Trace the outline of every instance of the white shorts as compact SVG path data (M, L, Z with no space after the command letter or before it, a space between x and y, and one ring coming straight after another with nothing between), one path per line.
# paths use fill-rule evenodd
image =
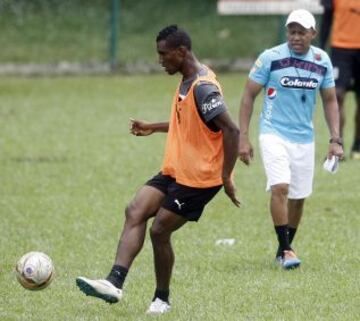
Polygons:
M266 190L269 191L271 186L282 183L289 184L289 188L288 199L300 199L308 197L312 193L312 189L314 172L314 143L302 144L289 142L278 136L273 134L261 134L259 138L261 154L267 178L267 185Z

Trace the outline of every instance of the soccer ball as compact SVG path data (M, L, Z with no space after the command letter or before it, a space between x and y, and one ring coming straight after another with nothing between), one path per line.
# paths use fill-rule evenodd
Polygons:
M45 254L41 252L29 252L20 258L16 265L15 270L16 275L17 279L22 286L27 289L32 290L40 290L45 288L52 282L54 275L54 267L51 259Z

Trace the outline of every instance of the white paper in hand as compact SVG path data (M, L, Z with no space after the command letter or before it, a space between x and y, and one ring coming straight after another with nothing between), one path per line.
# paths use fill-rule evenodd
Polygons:
M327 157L323 165L324 170L325 170L333 174L335 174L337 172L339 165L339 157L337 156L332 156L332 158L328 159Z

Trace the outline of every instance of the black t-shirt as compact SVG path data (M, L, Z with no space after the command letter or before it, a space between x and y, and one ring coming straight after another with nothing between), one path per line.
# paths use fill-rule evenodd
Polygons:
M218 87L212 83L206 82L205 81L197 84L194 90L194 95L197 108L199 115L204 122L210 130L217 131L219 130L213 121L215 117L227 110L225 103L221 94ZM205 67L200 70L198 74L193 77L182 82L180 86L179 95L179 99L183 99L187 94L191 86L194 81L199 76L205 76L208 72Z

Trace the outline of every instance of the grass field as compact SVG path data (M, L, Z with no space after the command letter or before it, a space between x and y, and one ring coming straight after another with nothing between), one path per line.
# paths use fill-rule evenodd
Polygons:
M160 134L144 138L129 136L128 131L128 117L155 120L168 119L170 100L178 78L164 75L153 76L73 78L0 78L0 321L69 320L74 321L151 320L144 313L152 297L154 282L151 244L149 238L128 275L123 302L110 306L98 300L85 297L75 286L76 276L104 277L111 267L123 219L123 209L134 193L149 177L157 172L161 161L165 136ZM360 205L359 163L351 160L342 163L336 176L324 172L320 166L326 153L328 136L320 107L315 118L317 152L316 173L313 196L307 202L305 215L294 245L304 264L299 270L284 272L273 265L276 244L268 208L268 196L264 190L265 180L259 156L256 137L257 121L253 120L253 142L257 151L254 163L248 168L238 163L236 169L236 182L243 205L240 209L235 208L222 192L213 201L198 224L189 224L174 234L173 243L177 255L172 282L172 312L159 318L163 320L286 321L353 321L359 319L360 311L359 299ZM43 251L52 257L56 267L56 278L49 288L39 292L26 291L17 283L12 268L20 256L31 250ZM237 74L219 75L232 115L236 118L245 76ZM349 96L346 147L350 146L354 103ZM234 246L215 246L216 239L236 238ZM260 98L257 102L257 114L261 103Z
M183 0L179 1L157 0L118 0L120 6L118 26L118 47L117 58L120 64L141 62L156 63L155 40L157 33L166 25L177 23L190 32L196 51L200 58L213 58L231 60L238 58L254 57L266 47L272 47L278 40L279 27L282 20L280 16L219 16L216 10L216 0ZM0 63L27 63L31 62L42 63L54 63L63 61L80 62L107 61L109 57L110 15L110 0L95 1L81 0L1 0L0 5Z

